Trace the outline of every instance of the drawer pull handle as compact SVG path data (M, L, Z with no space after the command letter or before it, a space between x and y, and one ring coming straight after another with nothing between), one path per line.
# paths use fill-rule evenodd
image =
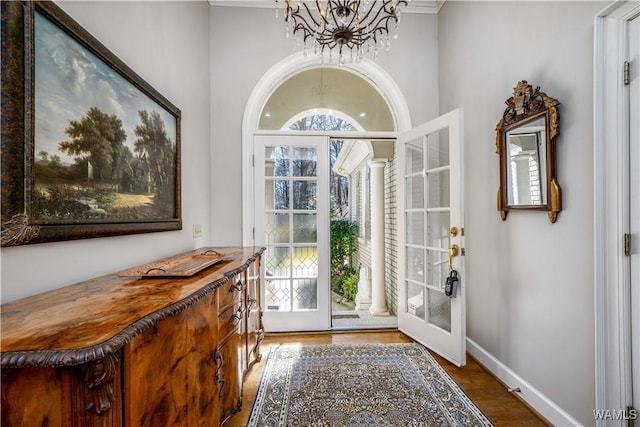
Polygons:
M165 269L156 267L157 268L151 268L144 273L144 274L148 274L153 271L158 271L162 273L166 273L166 271Z
M241 292L245 289L245 284L240 281L239 280L236 284L231 286L230 288L230 292L236 291Z
M230 317L229 322L233 324L234 324L238 322L243 319L242 318L244 313L244 310L243 309L239 309Z

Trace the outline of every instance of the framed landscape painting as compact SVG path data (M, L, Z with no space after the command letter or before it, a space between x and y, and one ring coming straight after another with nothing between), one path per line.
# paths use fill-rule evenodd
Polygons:
M51 1L39 2L2 2L2 246L181 229L180 164L180 111Z

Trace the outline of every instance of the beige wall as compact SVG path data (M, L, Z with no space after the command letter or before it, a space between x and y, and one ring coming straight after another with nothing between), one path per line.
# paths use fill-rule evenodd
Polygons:
M465 117L466 255L467 291L467 336L581 423L595 425L592 412L595 404L593 238L593 94L592 57L594 16L606 4L595 2L475 2L447 1L439 14L440 112L463 106ZM499 182L498 157L495 153L495 127L505 108L504 103L519 80L526 80L560 101L560 134L557 140L558 181L563 191L563 210L553 225L544 212L511 212L504 223L496 211L496 195Z
M212 240L225 244L240 244L242 240L242 205L241 182L242 172L241 153L242 139L241 125L247 101L256 84L269 69L280 61L293 53L293 41L286 38L282 18L277 20L273 9L224 7L212 7L210 11L211 25L210 35L211 39L212 164L213 197L211 211L213 226ZM405 97L414 123L420 123L437 116L438 108L437 53L437 15L405 14L402 19L402 28L398 39L393 39L391 50L380 53L376 62L393 78ZM237 31L236 25L238 21L250 22L241 33Z
M605 4L594 2L477 2L447 1L438 16L404 14L400 35L389 52L381 52L377 62L393 77L407 101L414 126L459 106L465 109L467 296L467 336L582 423L592 426L594 399L593 257L592 56L593 16ZM271 9L211 7L205 2L129 2L71 1L59 5L182 111L182 194L184 231L2 248L2 302L119 270L203 245L239 244L241 240L241 128L244 109L253 87L270 67L293 52L291 44ZM523 78L560 100L561 127L558 142L558 180L563 189L563 207L556 224L550 224L543 213L514 212L503 223L494 208L498 181L498 161L494 146L494 129L514 85ZM196 222L204 225L204 238L192 239L190 227ZM241 21L251 23L238 32L236 24Z
M182 192L183 230L168 232L21 246L0 249L2 303L155 260L209 244L210 218L209 142L210 128L208 38L209 20L207 3L174 1L153 2L71 1L58 3L67 13L138 74L182 111ZM192 224L203 224L203 238L192 239Z

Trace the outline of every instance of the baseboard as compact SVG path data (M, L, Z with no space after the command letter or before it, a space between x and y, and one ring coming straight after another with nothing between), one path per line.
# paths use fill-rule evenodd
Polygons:
M467 337L467 351L473 358L493 375L510 389L515 389L519 388L521 392L514 392L520 399L543 418L555 426L581 426L580 422L571 416L556 404L492 355L472 340Z

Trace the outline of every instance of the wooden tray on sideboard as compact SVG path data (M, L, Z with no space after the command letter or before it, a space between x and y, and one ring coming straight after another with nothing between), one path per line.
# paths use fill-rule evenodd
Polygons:
M190 277L202 270L219 262L225 259L225 254L212 250L208 250L199 254L186 254L136 267L119 273L119 276L128 277Z

